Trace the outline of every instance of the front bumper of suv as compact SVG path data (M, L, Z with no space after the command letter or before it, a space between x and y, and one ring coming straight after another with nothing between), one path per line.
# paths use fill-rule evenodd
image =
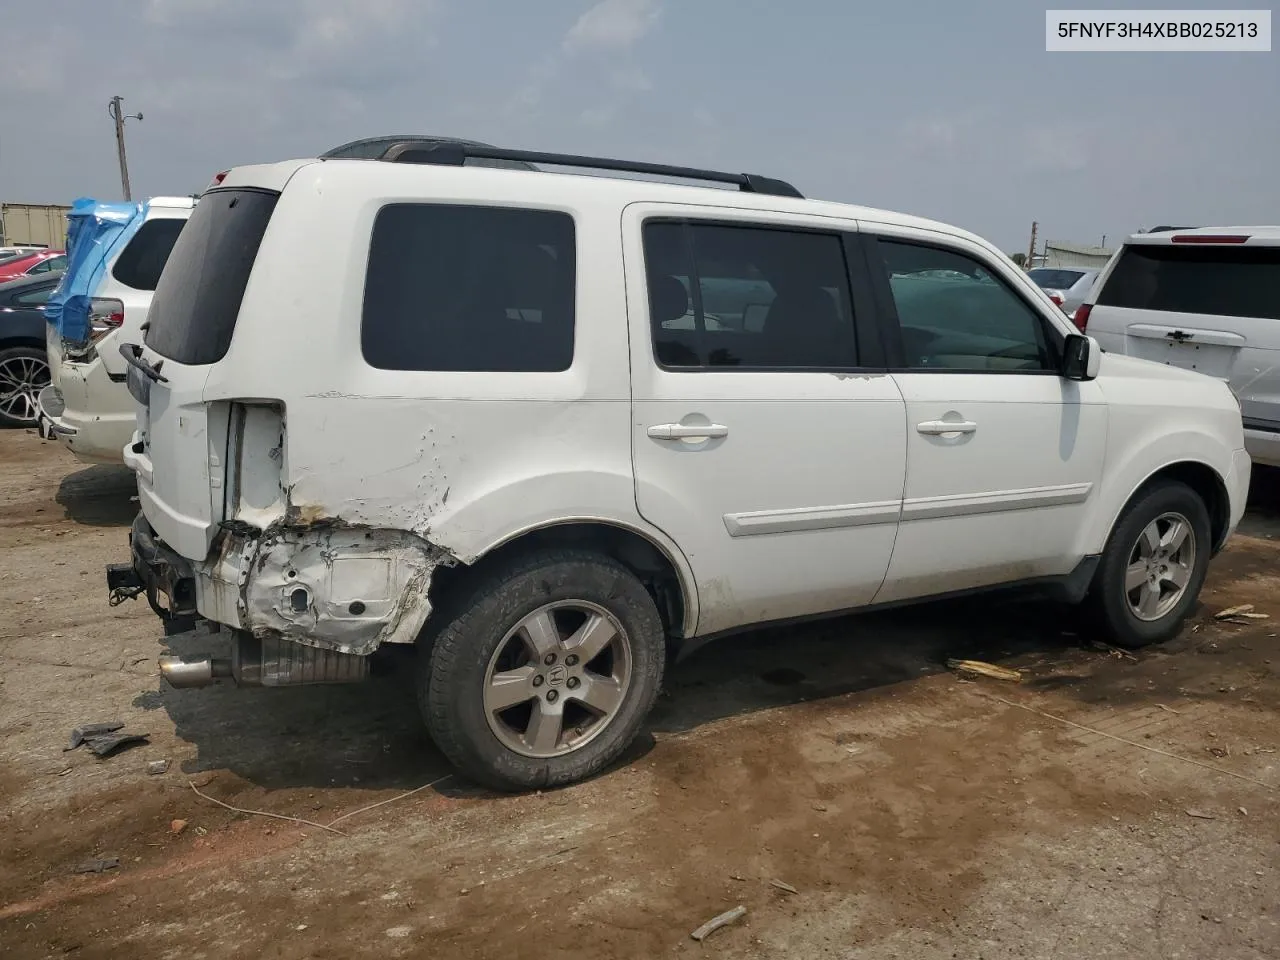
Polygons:
M1215 546L1220 551L1225 545L1226 540L1233 534L1243 518L1246 508L1252 472L1252 459L1248 450L1239 449L1233 452L1232 464L1228 475L1225 479L1230 507L1226 531Z
M1245 446L1252 460L1257 463L1274 467L1280 467L1280 424L1273 421L1253 421L1245 420Z

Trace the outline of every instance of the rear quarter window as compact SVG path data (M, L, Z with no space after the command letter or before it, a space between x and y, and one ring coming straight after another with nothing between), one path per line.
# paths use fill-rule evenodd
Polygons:
M112 271L113 277L121 283L136 290L154 291L177 239L187 221L183 218L156 218L144 222L118 257Z
M1098 296L1097 305L1141 310L1272 319L1280 319L1280 247L1226 247L1155 245L1135 245L1124 249Z
M361 334L362 353L368 365L382 370L460 372L554 372L567 370L572 363L574 346L576 256L574 220L568 213L542 210L419 203L390 204L379 211L374 223L364 293Z
M263 237L279 196L276 192L246 188L209 191L201 199L179 235L161 275L148 314L149 327L144 342L162 356L181 364L198 365L217 363L229 349L244 292Z

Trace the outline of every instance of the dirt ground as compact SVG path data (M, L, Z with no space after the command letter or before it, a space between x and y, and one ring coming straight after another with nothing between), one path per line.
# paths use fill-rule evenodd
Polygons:
M700 956L735 958L1187 958L1225 960L1280 957L1280 546L1280 481L1260 475L1243 530L1213 565L1202 608L1177 640L1131 657L1096 647L1061 608L981 599L752 634L703 647L674 669L646 737L617 767L588 783L547 793L496 797L453 777L421 729L401 657L366 685L285 690L170 690L157 679L160 625L143 603L108 606L102 566L127 559L127 526L137 509L124 469L83 466L27 431L2 431L0 441L0 953L4 958L509 958ZM151 742L105 759L63 749L73 726L118 718ZM988 659L1025 670L1025 682L962 681L944 668L948 655ZM689 935L702 922L741 903L746 916L698 944ZM227 810L197 792L225 803L326 824L378 802L329 829ZM1275 619L1224 625L1212 613L1243 602ZM221 635L174 641L175 652L220 651ZM93 858L118 858L118 867L99 874L75 872ZM150 776L146 763L165 758L168 771Z

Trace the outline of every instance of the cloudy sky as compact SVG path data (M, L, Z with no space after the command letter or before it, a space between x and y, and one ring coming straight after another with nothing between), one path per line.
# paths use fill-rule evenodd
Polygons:
M128 144L134 196L196 192L217 171L236 164L311 155L352 138L385 133L438 133L533 149L587 153L756 172L791 179L806 195L897 209L953 222L983 234L1010 251L1025 249L1031 219L1040 220L1042 237L1089 243L1160 223L1280 222L1280 54L1047 54L1043 5L1020 0L883 0L878 4L829 0L313 0L41 0L6 4L0 34L0 200L64 203L81 194L117 200L120 189L107 99L117 93L145 120L128 122Z

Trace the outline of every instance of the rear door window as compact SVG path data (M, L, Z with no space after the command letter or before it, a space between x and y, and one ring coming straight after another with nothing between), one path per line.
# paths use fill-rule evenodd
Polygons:
M147 346L175 362L191 365L215 364L229 349L245 287L279 194L271 191L244 188L212 191L203 196L177 239L157 285L148 316L149 326L145 338Z
M1142 310L1271 319L1280 319L1280 247L1183 246L1134 244L1125 248L1098 296L1097 305Z
M855 368L859 362L849 279L840 235L768 226L743 226L655 220L645 224L643 232L654 354L660 367L682 369L734 368L740 370L837 369Z
M365 285L361 334L362 351L366 362L377 369L452 372L554 372L569 369L574 351L576 253L574 221L568 213L542 210L404 202L383 207L375 218Z
M140 291L154 291L177 239L186 222L185 218L158 218L146 221L138 230L117 259L112 271L113 277L122 284Z

